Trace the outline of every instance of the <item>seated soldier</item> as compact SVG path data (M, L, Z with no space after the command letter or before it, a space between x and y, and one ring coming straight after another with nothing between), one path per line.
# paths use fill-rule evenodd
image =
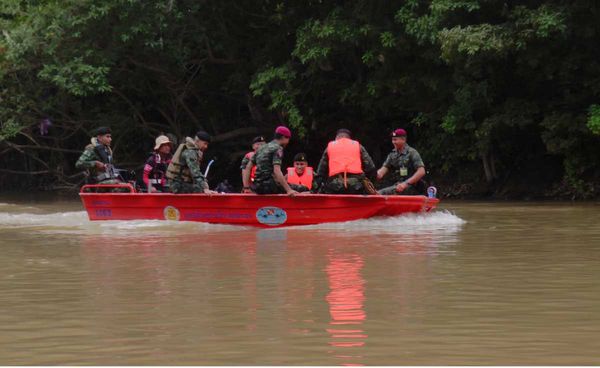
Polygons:
M215 194L217 193L209 189L208 184L204 175L200 169L200 164L203 156L203 152L207 149L211 139L210 135L203 131L198 131L194 138L186 137L185 142L180 145L174 155L168 167L166 174L171 192L176 193L196 193Z
M425 185L422 180L426 172L424 164L418 152L407 144L406 133L404 129L399 128L392 133L391 137L394 148L387 157L383 165L377 172L377 177L380 181L389 171L396 171L399 175L399 181L393 185L379 190L379 194L388 195L400 194L405 195L416 195L425 193Z
M113 153L110 147L112 140L111 129L107 127L99 127L95 132L94 137L91 138L91 144L87 145L84 151L77 161L75 165L78 169L85 169L87 177L88 184L118 184L122 183L113 165Z
M257 152L259 148L266 144L265 138L262 136L258 136L253 139L252 147L253 151L246 153L241 163L242 176L243 188L242 193L251 193L250 185L254 182L256 170L256 166L254 166L250 169L247 169L248 164L250 161L253 155ZM247 182L244 181L245 176L244 173L245 169L250 171L249 181Z
M287 168L286 180L290 184L294 184L300 186L301 192L306 191L310 191L314 186L315 188L314 181L313 168L309 166L306 157L305 153L299 153L294 156L294 166Z
M317 170L318 180L321 185L320 192L327 194L377 194L371 189L372 185L365 186L367 180L367 176L374 177L376 169L372 160L366 150L358 141L352 140L350 131L346 129L338 129L335 140L330 142L323 154Z
M243 183L249 183L250 172L253 166L256 166L256 176L252 188L248 187L242 188L245 190L252 189L258 194L281 194L285 193L291 196L297 195L299 187L292 184L288 184L281 170L284 147L288 144L291 138L291 132L286 126L280 126L276 128L274 138L271 142L259 148L255 155L253 155L244 172Z

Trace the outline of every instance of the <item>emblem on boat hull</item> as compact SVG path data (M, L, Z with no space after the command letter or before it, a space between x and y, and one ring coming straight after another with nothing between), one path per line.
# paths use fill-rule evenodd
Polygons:
M180 213L178 209L172 206L168 206L164 208L163 213L165 220L175 221L179 221L180 217Z
M258 222L262 224L271 226L275 226L283 224L287 221L287 213L283 209L276 207L261 207L256 213L256 218Z

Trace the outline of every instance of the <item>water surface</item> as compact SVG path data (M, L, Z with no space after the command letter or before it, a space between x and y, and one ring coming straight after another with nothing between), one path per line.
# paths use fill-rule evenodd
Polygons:
M446 202L436 213L304 227L262 230L244 227L151 221L117 222L89 222L78 201L28 201L0 198L0 364L54 365L179 364L212 365L305 365L576 364L600 364L600 205Z

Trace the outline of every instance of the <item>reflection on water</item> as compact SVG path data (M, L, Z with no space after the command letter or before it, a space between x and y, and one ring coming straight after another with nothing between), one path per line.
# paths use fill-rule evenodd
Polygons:
M337 254L333 248L328 250L328 264L326 269L330 291L326 299L329 305L329 310L331 317L331 327L327 329L331 336L330 346L346 348L363 347L368 336L361 327L366 318L366 314L364 310L364 281L360 273L363 266L362 257L356 254ZM354 355L350 352L345 352L336 357L347 359L361 358L361 355Z
M504 364L600 364L600 322L600 270L596 267L600 254L599 208L594 206L487 204L448 204L456 213L444 212L295 228L264 229L155 221L91 222L72 204L29 206L0 204L0 292L3 298L0 308L0 364L122 364L275 365Z

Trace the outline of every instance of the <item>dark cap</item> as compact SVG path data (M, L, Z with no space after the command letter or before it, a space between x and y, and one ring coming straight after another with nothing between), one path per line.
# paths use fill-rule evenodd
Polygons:
M345 134L351 137L351 135L352 135L350 130L343 128L336 130L336 136L341 134Z
M111 134L111 129L108 127L103 126L96 129L94 135L97 136L102 135Z
M266 142L265 138L262 136L258 136L253 139L252 144L263 142Z
M202 131L198 131L195 136L196 136L197 139L210 143L211 141L211 137L207 132L200 130Z
M293 161L296 162L307 162L306 155L303 153L298 153L294 156Z
M406 137L407 135L406 131L404 129L400 128L399 128L395 130L394 130L391 135L393 137Z

